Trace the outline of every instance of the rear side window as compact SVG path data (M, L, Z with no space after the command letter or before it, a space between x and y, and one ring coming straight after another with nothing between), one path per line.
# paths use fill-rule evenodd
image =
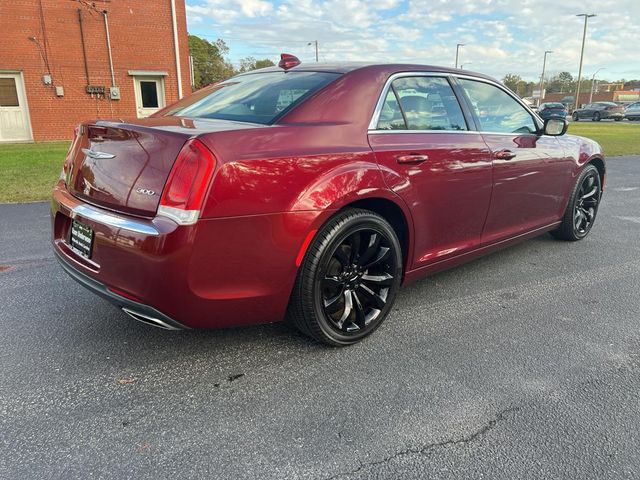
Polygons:
M506 133L535 133L537 128L533 118L523 106L507 93L494 85L472 80L458 79L467 94L481 125L481 130L485 132Z
M232 78L219 84L207 96L194 95L193 102L181 102L175 109L166 111L164 115L219 119L265 124L272 123L276 118L340 76L340 74L323 72L277 72L273 72L244 75Z
M416 76L399 78L393 81L389 90L379 118L378 129L391 130L407 129L412 130L449 130L458 131L468 129L460 106L451 87L446 79L441 77Z

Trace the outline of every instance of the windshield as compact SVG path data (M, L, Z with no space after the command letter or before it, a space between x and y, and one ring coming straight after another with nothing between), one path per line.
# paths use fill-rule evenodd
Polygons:
M340 76L340 74L323 72L276 72L250 74L234 77L217 85L205 96L195 94L192 101L188 98L184 100L173 109L163 113L168 115L229 120L265 124L271 123L279 116Z

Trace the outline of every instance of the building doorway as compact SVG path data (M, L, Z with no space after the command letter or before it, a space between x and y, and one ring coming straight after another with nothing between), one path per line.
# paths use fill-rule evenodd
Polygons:
M134 78L134 83L137 112L137 117L142 118L147 117L165 106L165 101L164 82L163 77L141 76Z
M12 73L0 72L0 142L27 141L32 139L27 105L23 79L21 73Z

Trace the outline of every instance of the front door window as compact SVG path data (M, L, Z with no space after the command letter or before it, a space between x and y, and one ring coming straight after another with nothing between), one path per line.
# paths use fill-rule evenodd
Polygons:
M537 132L537 127L530 113L512 97L504 91L490 84L473 80L459 79L460 83L465 90L467 94L479 121L480 121L482 132L524 134Z

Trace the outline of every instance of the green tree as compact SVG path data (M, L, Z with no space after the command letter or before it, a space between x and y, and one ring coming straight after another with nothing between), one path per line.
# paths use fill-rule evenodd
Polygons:
M218 39L214 42L210 42L195 35L189 35L188 39L190 54L192 56L194 75L194 88L198 89L210 84L220 81L233 76L235 72L232 66L225 57L228 53L229 49L224 40Z
M253 70L267 67L276 65L270 60L268 59L257 60L253 57L249 56L240 60L240 67L238 72L241 73Z
M502 78L502 83L515 93L519 95L524 96L524 90L525 83L519 75L515 74L508 73Z
M575 91L575 87L576 83L574 80L572 75L568 72L562 72L550 78L546 85L546 89L548 93L570 93Z

